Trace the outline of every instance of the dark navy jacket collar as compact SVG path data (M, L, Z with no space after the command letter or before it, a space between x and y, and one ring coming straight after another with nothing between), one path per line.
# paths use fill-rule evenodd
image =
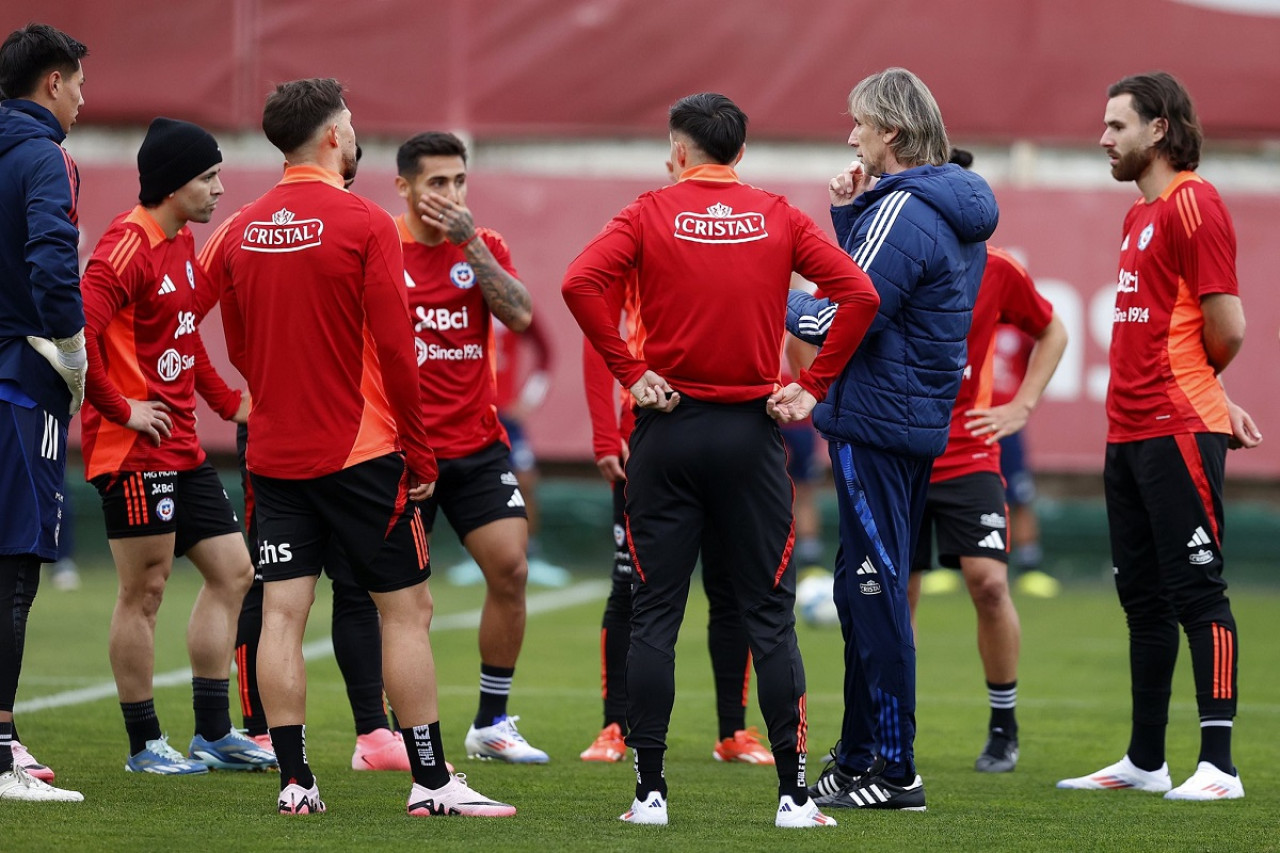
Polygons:
M29 116L48 128L52 132L54 140L60 144L68 136L52 112L45 107L32 101L25 99L14 98L0 101L0 106Z

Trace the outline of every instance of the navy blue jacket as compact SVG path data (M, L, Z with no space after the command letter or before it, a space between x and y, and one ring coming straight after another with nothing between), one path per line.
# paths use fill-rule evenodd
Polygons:
M908 456L934 458L946 448L951 414L967 359L966 336L986 261L985 242L997 227L998 211L993 193L982 178L955 165L927 165L884 176L850 205L832 208L833 222L840 244L871 278L881 298L878 314L856 353L813 413L814 424L826 437ZM805 340L820 344L830 321L830 302L795 290L789 296L788 330Z
M61 146L65 134L55 116L46 108L24 99L0 101L0 398L28 407L35 403L65 423L69 420L70 393L61 377L26 341L28 335L56 338L70 337L85 326L79 283L77 210L79 179L77 167Z

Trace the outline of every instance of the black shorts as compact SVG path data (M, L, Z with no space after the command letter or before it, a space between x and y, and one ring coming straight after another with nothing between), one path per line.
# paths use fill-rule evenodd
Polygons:
M108 539L175 534L174 555L181 556L193 546L206 539L240 531L240 525L221 480L208 460L190 471L117 472L96 477L91 481L101 495Z
M1118 594L1127 611L1133 609L1154 612L1173 605L1180 609L1222 594L1226 589L1221 548L1224 522L1222 495L1228 436L1204 433L1169 436L1107 445L1104 467L1104 484L1113 564Z
M443 511L449 523L461 540L481 526L502 518L527 518L525 502L509 460L509 448L500 440L471 455L455 459L438 459L439 474L433 496L421 505L426 532L432 532L437 508Z
M1007 510L1004 487L1000 475L990 472L976 472L929 485L924 514L913 552L911 571L926 571L932 567L932 547L936 531L938 564L950 568L960 568L960 557L982 557L1008 564Z
M334 557L335 547L339 545L348 558L355 583L370 592L389 592L426 581L430 573L426 533L418 505L408 500L408 474L403 455L395 452L319 478L288 480L251 474L259 539L257 561L264 582L319 575Z

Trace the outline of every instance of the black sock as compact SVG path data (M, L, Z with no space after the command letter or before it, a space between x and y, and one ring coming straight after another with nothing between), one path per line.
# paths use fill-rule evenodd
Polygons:
M708 644L715 684L719 739L733 738L736 732L744 729L751 662L749 639L735 610L713 599L708 626Z
M241 709L243 725L250 737L268 734L268 725L258 689L257 671L257 656L261 627L263 583L259 580L254 582L243 601L237 628L237 636L234 656L237 672L237 694Z
M382 688L380 680L371 690L359 685L353 687L348 684L347 693L352 710L356 736L368 734L376 730L388 728L388 723L386 707L382 702Z
M659 792L665 800L667 793L667 785L664 772L664 758L665 750L658 748L639 748L634 750L635 754L635 768L637 777L636 798L642 800L655 791Z
M131 703L120 703L130 744L130 755L135 755L144 750L148 741L160 738L162 734L152 699L148 699L141 702Z
M279 764L281 791L289 784L296 784L309 789L315 784L315 778L307 762L305 747L305 725L291 725L285 726L271 727L269 731L273 747Z
M773 752L779 783L778 793L779 797L790 796L797 806L803 805L808 801L808 797L805 785L805 768L806 758L805 754L797 752L793 747L779 750Z
M8 772L13 769L14 765L11 744L14 739L13 733L14 725L10 722L0 722L0 773Z
M444 787L449 781L449 775L445 761L439 721L422 726L400 729L405 744L414 781L423 787L434 790Z
M1016 737L1017 733L1016 711L1017 691L1017 680L1006 683L998 683L986 682L989 698L990 710L989 729L994 732L998 731L1011 738Z
M1126 753L1132 763L1140 769L1147 771L1157 771L1165 762L1165 738L1167 726L1163 724L1147 724L1135 722L1132 725L1131 740Z
M629 579L620 578L615 575L603 615L601 630L601 659L602 667L601 680L604 716L604 727L617 723L624 736L628 730L626 723L626 662L630 641L631 588ZM622 561L624 555L629 566L629 555L625 550L625 542L618 545L615 554L615 561Z
M515 669L491 666L481 662L480 699L474 725L478 728L494 725L497 720L507 714L507 703Z
M1235 775L1236 771L1233 762L1231 749L1233 726L1231 720L1201 720L1201 746L1198 761L1209 762L1227 774Z
M195 733L209 741L215 741L227 735L231 729L228 692L229 688L229 680L192 677L193 706L195 718Z
M344 680L357 736L388 727L387 710L383 700L381 630L377 608L367 592L355 586L334 582L333 588L332 640L335 658Z

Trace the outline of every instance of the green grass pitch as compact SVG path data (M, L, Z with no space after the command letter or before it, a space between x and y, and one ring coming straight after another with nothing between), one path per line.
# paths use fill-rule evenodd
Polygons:
M349 761L355 737L342 683L332 656L318 655L309 664L308 751L330 812L309 819L273 815L276 775L220 773L178 780L123 772L127 744L115 695L43 708L31 704L111 683L105 642L116 582L108 564L87 566L82 590L63 593L46 584L32 614L17 718L26 743L58 772L57 783L84 792L84 804L0 804L0 850L421 850L426 843L439 850L971 850L1260 851L1280 848L1280 680L1274 676L1280 641L1280 591L1255 586L1232 589L1242 646L1241 702L1235 753L1248 796L1242 801L1204 804L1168 802L1147 793L1057 791L1055 780L1092 771L1119 758L1127 744L1129 700L1123 618L1113 592L1103 584L1072 584L1055 600L1018 599L1024 633L1020 686L1021 763L1015 773L988 777L971 769L984 738L986 696L974 638L972 607L963 594L925 597L920 614L917 760L929 794L926 814L832 812L841 825L798 835L772 827L776 782L771 769L713 762L714 706L705 640L706 604L694 594L679 648L678 691L668 754L671 826L636 828L616 821L631 801L634 778L629 764L585 764L576 757L600 729L599 622L606 584L580 573L575 578L585 602L573 604L570 591L530 591L544 611L531 616L510 706L529 740L553 756L548 766L507 766L466 760L461 742L476 701L478 666L474 629L461 625L480 602L480 591L433 580L437 622L433 635L447 755L480 791L518 806L515 819L414 819L403 814L409 779L398 773L353 773ZM835 741L840 723L841 648L838 631L802 627L800 637L808 676L811 753L819 756ZM196 586L196 572L183 560L170 583L158 628L158 675L186 667L182 637ZM1198 739L1188 655L1182 652L1167 744L1175 784L1193 771ZM161 722L180 749L191 737L190 683L179 677L155 692ZM323 582L309 635L319 641L328 634L329 604ZM761 725L753 704L747 722Z

